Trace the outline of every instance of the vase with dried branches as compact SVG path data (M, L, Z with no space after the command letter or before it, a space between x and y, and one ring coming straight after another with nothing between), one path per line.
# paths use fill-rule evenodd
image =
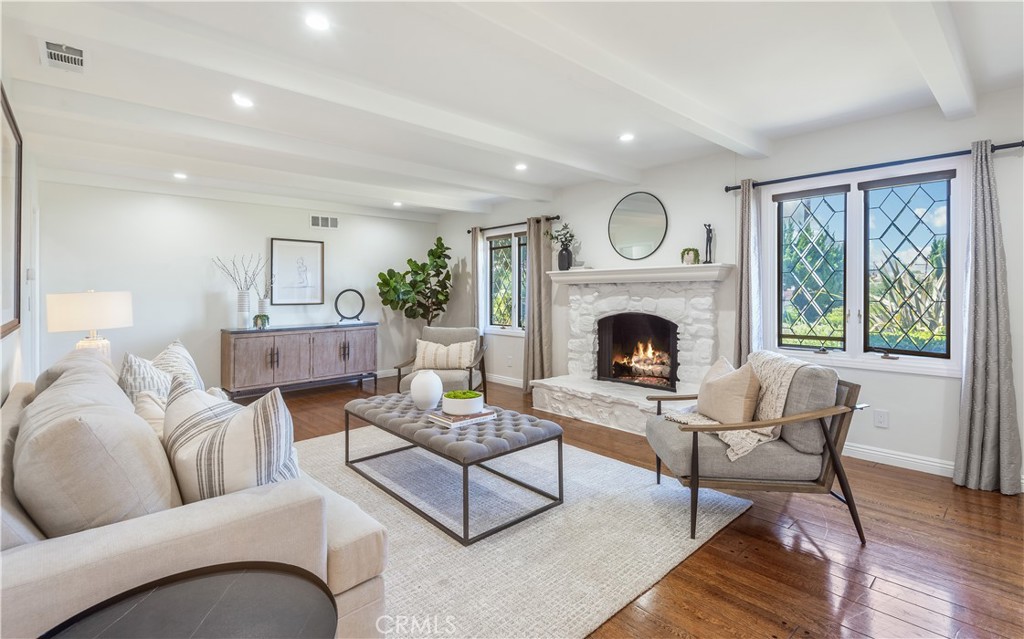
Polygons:
M262 289L257 289L258 305L258 313L264 315L269 315L270 305L270 300L273 286L275 279L272 274L265 279Z
M247 328L251 320L249 291L254 287L257 279L263 272L267 264L262 255L241 256L243 257L232 256L229 263L218 257L213 258L214 263L233 283L237 291L237 328Z

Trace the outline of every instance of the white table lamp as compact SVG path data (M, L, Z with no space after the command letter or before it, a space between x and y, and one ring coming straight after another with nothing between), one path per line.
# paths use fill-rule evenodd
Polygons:
M108 340L97 334L98 330L133 326L132 303L131 293L127 291L111 292L89 291L82 293L47 294L47 332L88 331L88 336L76 343L76 349L91 348L100 350L108 359L110 356L110 344Z

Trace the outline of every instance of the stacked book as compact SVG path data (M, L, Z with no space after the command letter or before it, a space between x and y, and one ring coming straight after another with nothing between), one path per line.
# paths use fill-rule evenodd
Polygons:
M455 428L474 424L490 420L494 418L496 414L494 410L486 410L482 412L466 415L453 415L439 411L435 411L431 412L426 415L429 420L434 423L445 428Z

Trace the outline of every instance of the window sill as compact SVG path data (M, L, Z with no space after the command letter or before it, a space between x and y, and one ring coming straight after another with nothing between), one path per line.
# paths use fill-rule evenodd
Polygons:
M912 356L900 355L898 360L883 360L879 354L864 354L856 357L846 353L834 352L827 354L820 354L799 349L775 348L775 351L813 364L842 369L852 369L901 374L919 375L952 378L962 378L962 371L959 363L951 360L932 360Z
M495 335L509 337L525 338L525 332L523 329L511 328L503 328L490 326L486 326L483 331L485 335Z

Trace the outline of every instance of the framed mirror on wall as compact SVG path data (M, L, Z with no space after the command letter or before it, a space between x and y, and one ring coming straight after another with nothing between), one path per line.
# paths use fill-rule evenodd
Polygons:
M20 327L21 225L22 139L4 89L0 85L0 100L3 112L2 135L2 169L0 173L0 203L2 218L0 257L2 261L0 288L2 299L0 306L0 337L6 336Z
M648 257L658 250L663 242L667 232L667 213L661 201L655 195L645 192L634 192L623 197L614 208L609 218L608 229L609 240L616 252L625 259L638 260Z

